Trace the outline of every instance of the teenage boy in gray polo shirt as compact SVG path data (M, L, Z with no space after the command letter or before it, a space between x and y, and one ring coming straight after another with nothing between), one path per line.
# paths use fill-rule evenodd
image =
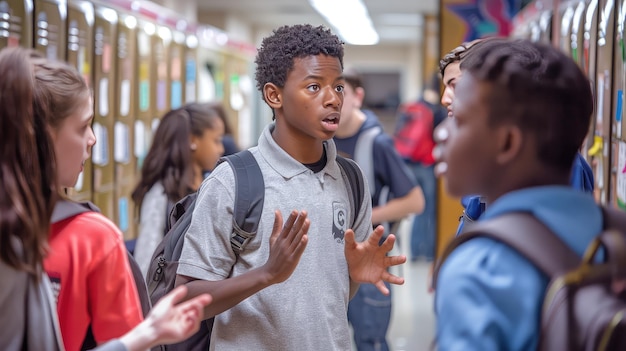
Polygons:
M371 233L371 196L366 190L360 212L352 215L349 194L336 161L336 149L332 139L337 129L343 100L343 43L326 28L307 25L280 27L263 41L257 55L257 85L265 101L273 110L275 121L267 127L259 139L258 146L251 149L262 171L266 188L263 214L256 236L241 254L235 255L230 243L234 197L234 174L229 166L219 165L201 187L190 227L186 235L178 272L177 285L188 284L190 296L209 292L214 301L205 310L205 319L216 315L210 350L351 350L347 313L348 301L362 282L374 283L384 293L390 293L382 281L401 285L405 280L389 273L386 268L406 262L405 256L386 256L396 242L393 234L379 247L384 228L380 227ZM354 228L348 229L347 219L356 216ZM281 213L291 214L284 226Z

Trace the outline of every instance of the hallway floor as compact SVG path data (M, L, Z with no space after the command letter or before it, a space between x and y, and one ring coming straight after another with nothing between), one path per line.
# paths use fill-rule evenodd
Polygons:
M435 323L433 308L434 295L427 292L427 278L431 263L423 261L410 262L409 241L410 220L404 220L399 227L397 236L401 245L394 247L395 254L401 253L407 256L407 263L399 267L392 269L392 273L405 277L405 284L401 286L393 286L392 320L388 334L389 347L393 351L430 351L434 339Z
M410 226L411 222L407 219L401 223L397 234L400 244L399 248L401 253L407 256L407 262L393 273L405 277L405 285L393 287L392 321L388 335L390 346L393 351L425 351L430 350L434 338L435 324L435 318L433 309L434 295L427 292L427 280L431 263L423 261L410 262L409 242Z

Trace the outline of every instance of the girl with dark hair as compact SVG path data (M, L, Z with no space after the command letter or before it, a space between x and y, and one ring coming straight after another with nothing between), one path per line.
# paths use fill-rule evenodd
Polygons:
M63 163L73 169L60 170L55 158L59 151L68 151L58 141L60 137L77 137L69 131L82 131L79 135L94 136L89 125L84 130L69 117L55 119L51 112L81 111L80 97L90 97L80 91L74 96L61 96L56 93L69 89L73 75L71 67L32 57L33 52L19 48L0 50L0 73L3 78L0 82L0 138L3 142L0 152L0 278L5 284L0 285L0 344L4 350L64 350L59 330L50 281L42 267L45 255L56 255L56 243L47 243L57 235L54 231L48 236L50 220L58 195L57 178L61 187L71 179L72 170L81 168L70 162ZM197 300L175 305L186 293L186 288L172 292L156 305L144 321L117 340L98 347L99 351L144 350L158 344L180 341L197 331L201 308L211 300L206 295ZM98 293L119 298L112 290L105 290ZM62 286L73 292L79 292L79 288L71 289L72 284ZM77 264L93 265L94 262L77 262ZM48 91L54 81L59 85ZM75 142L82 138L74 138L65 142ZM90 295L90 291L82 291L83 295Z
M0 107L0 139L2 143L0 150L0 279L4 282L0 286L0 309L2 313L0 320L0 344L7 350L59 350L61 342L56 321L55 306L50 291L49 281L42 272L42 262L47 251L48 229L55 196L54 186L56 178L53 167L54 154L42 121L33 117L33 71L28 59L28 51L16 49L6 49L0 52Z
M229 119L223 104L219 101L208 102L207 105L208 107L216 111L219 116L222 120L225 127L224 131L224 135L222 141L224 148L224 156L228 155L233 154L241 150L234 138L234 133L232 127L230 126Z
M198 189L203 179L203 171L212 171L223 152L222 139L225 127L223 122L216 111L203 104L192 103L177 109L170 111L163 117L154 135L154 141L143 163L140 180L132 195L133 200L139 208L140 214L139 234L134 255L144 276L147 272L152 255L165 233L165 221L173 204L188 194Z

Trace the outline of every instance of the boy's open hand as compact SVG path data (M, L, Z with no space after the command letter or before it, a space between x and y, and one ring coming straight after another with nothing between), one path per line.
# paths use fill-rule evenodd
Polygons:
M269 280L271 284L275 284L285 281L294 271L306 247L308 240L307 234L310 226L310 222L306 211L300 211L292 210L284 226L281 212L277 210L275 213L275 219L272 234L270 238L270 252L268 260L264 266L265 271L269 274Z
M348 229L345 234L345 256L347 261L350 276L353 281L359 283L373 283L383 294L388 295L389 291L386 287L383 281L400 285L404 283L404 278L393 275L388 272L388 267L405 263L407 258L403 255L397 256L386 256L392 250L395 242L395 235L390 234L380 247L379 242L382 237L384 230L383 226L378 226L368 238L365 242L357 243L355 240L355 235L352 229Z

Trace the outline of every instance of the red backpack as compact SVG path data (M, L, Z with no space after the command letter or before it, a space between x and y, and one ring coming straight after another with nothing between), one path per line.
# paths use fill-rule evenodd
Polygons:
M428 105L422 102L407 103L401 107L400 120L402 124L395 133L394 138L395 148L402 157L413 162L419 162L425 165L431 165L435 162L432 153L435 144L433 140L433 124L434 117L433 112Z

